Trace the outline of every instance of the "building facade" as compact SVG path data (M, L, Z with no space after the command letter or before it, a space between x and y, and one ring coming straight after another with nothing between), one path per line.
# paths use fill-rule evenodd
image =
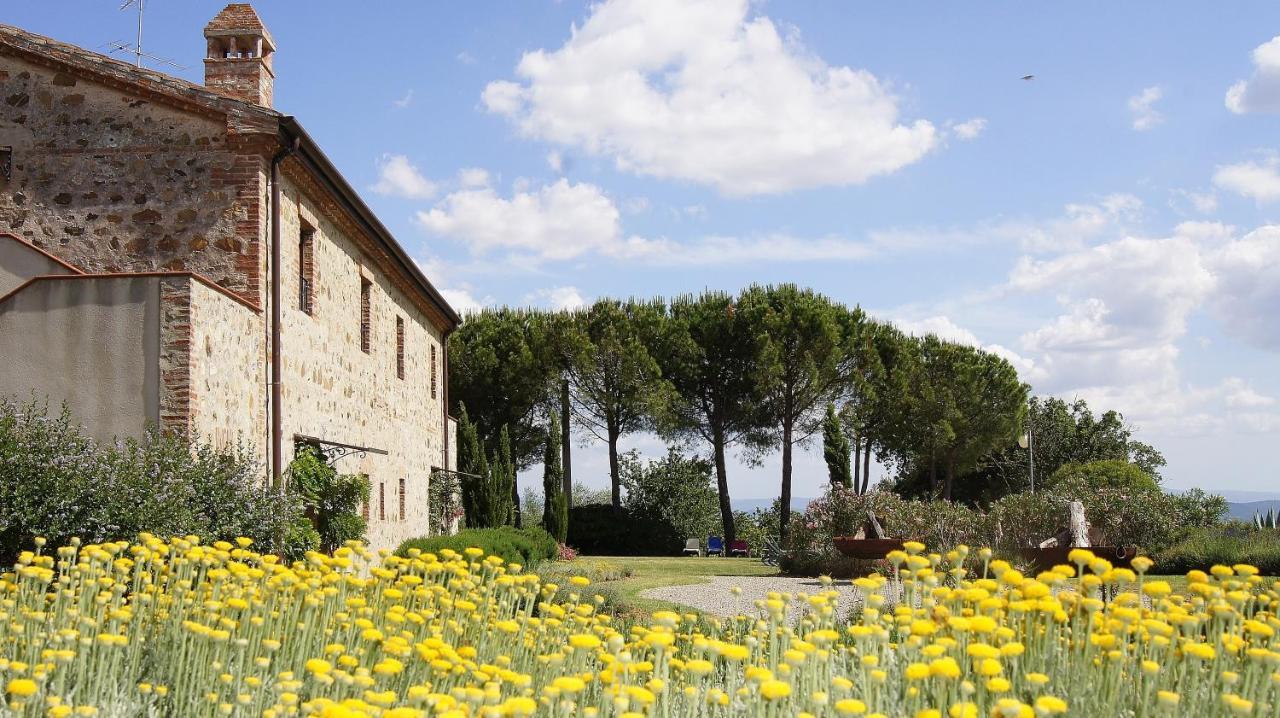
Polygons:
M99 439L140 435L150 425L224 445L239 441L252 448L267 480L279 480L298 445L314 444L335 457L340 472L368 474L373 488L367 511L371 546L385 548L426 532L431 471L454 468L447 394L447 338L461 319L296 121L272 108L274 40L248 4L231 4L205 27L205 84L200 86L0 24L0 361L13 369L0 375L0 394L62 401Z

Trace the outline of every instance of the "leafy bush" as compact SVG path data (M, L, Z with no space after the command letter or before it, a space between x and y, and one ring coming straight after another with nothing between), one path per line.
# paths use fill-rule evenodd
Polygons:
M685 538L676 527L660 517L642 514L628 508L615 509L609 504L576 505L571 508L567 543L586 555L677 555L683 547Z
M1062 481L1047 491L1006 495L984 511L953 502L908 500L890 492L876 491L861 496L837 486L810 504L804 513L794 517L783 571L806 575L827 574L842 576L875 568L849 561L835 550L833 537L852 534L866 519L867 511L873 511L889 537L919 540L943 552L959 544L991 547L1006 559L1017 560L1020 548L1036 545L1066 527L1069 501L1082 501L1088 521L1103 534L1100 545L1137 545L1150 554L1158 554L1190 531L1216 522L1223 505L1222 498L1201 492L1176 496L1154 489L1089 483L1065 473Z
M1165 574L1179 574L1194 570L1208 571L1213 565L1220 564L1229 566L1239 563L1251 564L1259 568L1263 575L1280 576L1280 534L1272 530L1258 530L1243 523L1233 523L1223 526L1203 528L1192 531L1182 540L1157 554L1154 572Z
M400 556L408 556L411 549L418 549L425 553L438 553L445 548L459 553L470 547L480 548L487 554L499 556L506 561L531 566L543 561L555 558L558 554L558 547L554 538L542 528L517 529L513 527L505 526L496 528L466 529L450 536L423 537L406 540L394 552Z
M297 555L316 548L325 553L331 553L348 541L364 539L367 521L359 514L359 506L368 501L371 487L369 479L361 475L339 475L334 467L327 463L319 450L312 446L302 446L296 453L287 470L287 479L291 490L299 496L304 504L305 516L302 520L310 523L314 529L315 546L308 546L313 537L303 526L294 537L297 543L289 547L290 553Z
M90 542L130 539L145 531L160 536L199 535L211 541L242 536L253 539L261 550L280 553L289 529L302 514L298 496L285 495L265 484L247 449L241 445L220 451L206 443L150 432L143 439L107 444L88 438L66 409L51 415L46 404L34 401L24 404L0 398L0 559L8 562L40 535L54 546L64 545L74 537Z
M679 538L681 547L685 539L721 533L721 521L718 494L713 482L711 465L706 459L685 457L673 448L669 448L666 456L659 460L643 462L634 450L620 457L620 472L622 485L626 490L625 507L635 515L650 517L660 525L672 527Z

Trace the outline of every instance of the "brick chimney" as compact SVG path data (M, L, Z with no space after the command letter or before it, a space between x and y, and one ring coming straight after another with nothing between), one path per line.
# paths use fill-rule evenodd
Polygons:
M205 61L205 86L211 90L266 107L272 107L274 76L272 66L275 47L271 36L251 5L247 3L230 3L203 30L207 43L207 53Z

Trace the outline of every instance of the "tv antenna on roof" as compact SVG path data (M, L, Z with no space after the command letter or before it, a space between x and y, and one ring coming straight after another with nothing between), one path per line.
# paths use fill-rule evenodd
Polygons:
M135 56L136 67L142 67L142 61L144 57L161 64L167 65L179 70L186 70L185 66L168 59L144 52L142 44L143 32L144 4L146 0L126 0L120 6L119 10L124 10L136 5L137 9L137 29L136 42L132 44L117 41L110 44L111 51L131 54Z

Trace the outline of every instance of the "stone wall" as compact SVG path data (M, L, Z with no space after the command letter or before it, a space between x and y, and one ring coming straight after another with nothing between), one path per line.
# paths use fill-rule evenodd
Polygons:
M0 56L0 145L13 147L11 180L0 179L0 231L10 231L88 272L194 271L257 302L260 291L261 208L265 190L263 150L246 147L247 139L229 134L227 116L176 109L152 96L143 97L100 84L77 73L46 68L12 56Z
M266 426L267 387L263 348L265 343L263 318L261 313L200 282L191 282L189 295L190 341L189 363L190 427L196 435L220 448L238 444L249 451L265 476L269 438Z
M387 451L386 455L371 453L344 459L337 464L342 473L367 473L373 486L369 517L369 542L374 548L393 548L405 538L426 534L430 470L443 464L443 360L440 332L387 277L368 264L355 242L287 178L282 184L283 412L286 463L291 457L293 437L300 435ZM312 229L312 314L301 309L299 240L303 221ZM362 277L372 282L370 353L360 350L360 289ZM396 316L405 318L405 379L396 375ZM437 395L431 397L431 347L436 349ZM405 519L400 519L399 480L405 480Z

